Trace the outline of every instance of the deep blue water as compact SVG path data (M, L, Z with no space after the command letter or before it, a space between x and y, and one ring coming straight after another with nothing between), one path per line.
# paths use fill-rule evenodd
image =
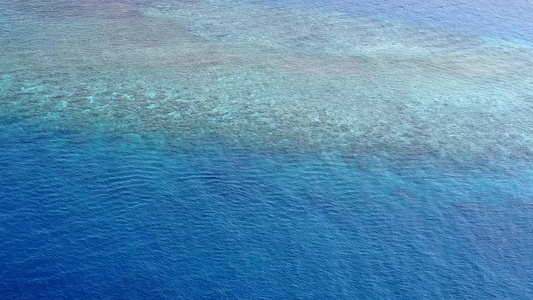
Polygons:
M272 6L272 15L257 13L265 6L232 6L227 21L218 1L199 3L180 1L185 9L169 13L167 7L145 8L158 1L89 1L87 6L49 0L49 6L34 2L9 1L0 19L0 48L7 57L0 59L0 129L0 299L533 299L533 156L530 124L533 116L533 80L527 70L532 60L530 48L486 43L463 32L508 40L531 41L533 13L530 1L411 2L282 1L376 18L455 31L433 34L413 28L375 22L322 19L327 26L343 28L343 40L329 40L311 26L300 32L282 22L289 20L282 7ZM254 18L273 19L268 32L247 28L246 9ZM350 39L367 42L354 52ZM173 16L187 25L171 22Z
M416 298L527 299L533 297L533 238L533 172L524 166L486 167L409 163L398 166L374 158L363 164L354 160L317 157L296 158L285 155L199 147L194 152L166 151L141 141L118 139L102 134L53 132L12 125L2 125L0 137L0 210L1 224L0 261L2 265L0 289L4 299L31 298L207 298Z

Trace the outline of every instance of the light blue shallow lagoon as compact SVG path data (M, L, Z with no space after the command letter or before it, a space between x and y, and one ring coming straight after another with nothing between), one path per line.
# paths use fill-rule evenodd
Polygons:
M0 3L0 299L533 299L533 3L520 0L501 3L494 1L365 2L331 1L152 1L148 0L28 1L9 0Z

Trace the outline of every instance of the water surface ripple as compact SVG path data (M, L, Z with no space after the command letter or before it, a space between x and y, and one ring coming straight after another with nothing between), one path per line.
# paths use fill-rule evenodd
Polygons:
M360 299L533 299L533 128L533 49L528 41L527 17L533 10L516 11L525 5L517 0L500 14L503 19L516 12L517 20L496 22L489 5L433 23L427 21L444 13L463 9L463 2L454 2L435 13L436 0L422 5L405 1L405 10L385 3L378 7L354 2L349 8L339 1L325 7L321 1L147 1L8 1L0 3L0 237L0 298L11 299ZM478 24L465 27L465 19L481 13ZM427 10L426 18L414 12Z

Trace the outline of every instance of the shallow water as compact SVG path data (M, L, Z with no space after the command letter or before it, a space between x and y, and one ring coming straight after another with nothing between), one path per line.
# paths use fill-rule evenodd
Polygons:
M277 0L276 3L290 3L336 11L340 11L352 14L386 20L390 19L411 24L425 26L437 29L451 29L457 31L474 33L504 39L525 41L529 43L533 42L533 30L531 24L533 17L532 3L528 0L512 0L504 2L493 0L445 0L415 1L411 0L391 1L361 1L331 0Z
M5 298L187 298L336 298L418 298L527 299L533 297L533 213L533 76L533 52L523 26L503 36L512 22L496 22L488 12L473 29L463 24L459 15L446 24L406 15L423 8L408 3L405 16L385 4L381 14L371 9L354 12L362 4L322 6L319 2L279 3L220 1L86 1L81 4L59 1L10 1L0 4L0 154L0 295ZM503 16L515 14L523 25L531 11L507 10ZM490 35L491 26L501 26Z

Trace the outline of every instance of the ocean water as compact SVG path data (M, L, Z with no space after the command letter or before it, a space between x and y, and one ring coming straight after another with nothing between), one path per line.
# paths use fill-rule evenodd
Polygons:
M440 0L418 1L409 0L397 1L380 1L376 0L368 1L324 0L277 0L273 2L295 4L345 12L362 16L368 16L383 20L392 19L397 21L437 28L443 28L495 37L502 39L525 41L529 43L533 42L533 27L531 23L533 19L532 3L528 0L511 0L504 3L496 0L474 0L470 1L458 0Z
M533 299L533 60L531 2L515 0L504 5L493 2L384 2L379 4L311 1L83 1L7 1L0 5L0 294L2 299Z

